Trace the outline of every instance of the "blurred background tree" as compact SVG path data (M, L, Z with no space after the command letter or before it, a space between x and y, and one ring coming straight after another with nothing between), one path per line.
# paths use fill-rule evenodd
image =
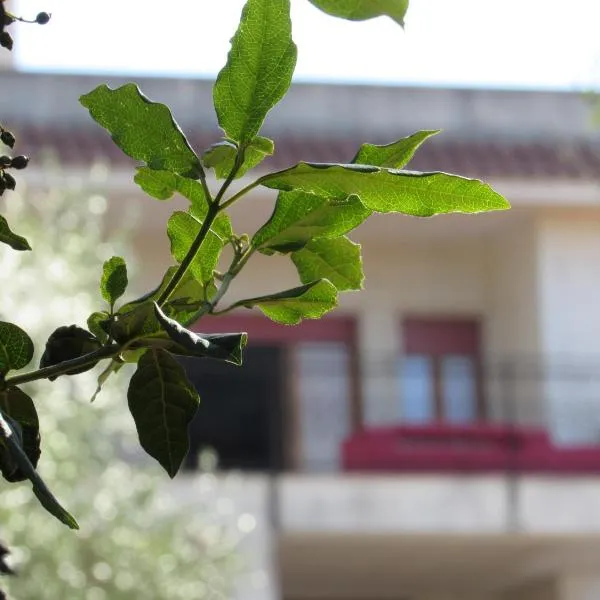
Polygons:
M228 598L241 566L234 549L243 536L231 514L236 509L229 503L228 515L219 514L214 475L198 475L197 500L183 509L171 493L160 494L167 484L158 464L145 458L140 451L133 422L122 402L127 393L121 388L129 378L114 377L104 388L91 408L88 404L97 384L95 370L78 376L32 384L27 391L44 400L38 404L44 448L38 469L58 498L68 498L70 510L80 522L81 532L69 532L42 509L27 484L6 487L0 497L0 529L13 553L12 562L23 575L4 582L15 600L58 598L94 600L145 599L195 600ZM30 332L34 340L45 340L59 322L83 324L93 310L103 261L116 254L125 256L134 274L135 264L127 247L127 224L107 241L104 229L106 198L82 188L65 192L62 185L51 191L26 191L22 182L19 191L6 198L3 212L10 222L19 222L20 232L35 241L34 253L0 252L0 269L11 286L4 290L0 318L7 316ZM44 347L37 347L37 362ZM130 213L130 226L136 217Z

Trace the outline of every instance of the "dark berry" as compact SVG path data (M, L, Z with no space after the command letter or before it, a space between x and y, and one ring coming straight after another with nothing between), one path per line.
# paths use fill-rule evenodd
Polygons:
M13 190L15 189L16 185L16 181L13 176L9 173L4 171L3 176L3 177L6 189Z
M19 170L22 169L26 168L29 162L29 157L22 155L20 155L13 158L12 159L10 165L11 167Z
M36 20L35 18L36 23L42 25L47 24L50 20L51 16L49 13L45 12L41 12L36 16Z
M1 197L6 189L6 184L3 178L0 177L0 195Z
M12 161L11 157L5 155L1 155L3 156L0 156L0 168L5 168L11 166Z
M3 130L0 134L0 141L7 146L11 148L13 148L15 143L15 137L11 132L7 130Z
M13 46L13 40L9 33L5 31L3 31L0 35L0 46L5 48L9 50L9 51L12 50Z
M4 26L6 26L10 25L16 21L15 17L7 13L6 13L3 18L3 22Z

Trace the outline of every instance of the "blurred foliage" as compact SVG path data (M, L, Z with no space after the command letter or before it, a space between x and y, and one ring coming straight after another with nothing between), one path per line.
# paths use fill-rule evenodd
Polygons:
M89 401L95 389L97 373L93 372L73 377L62 377L53 383L42 381L24 387L36 396L42 430L43 452L38 469L59 498L68 498L71 509L82 525L79 534L68 530L44 511L31 493L29 484L6 487L0 497L0 531L13 551L12 563L21 575L4 582L14 600L67 598L77 600L162 599L185 600L228 598L239 564L235 548L241 537L231 502L229 514L220 518L215 508L219 499L213 475L198 475L198 501L184 509L175 501L172 487L163 495L158 487L164 479L157 465L150 464L138 449L136 432L124 402L126 378L115 377L91 407ZM64 193L55 185L53 191L16 193L7 198L2 212L20 222L23 232L35 241L35 253L0 252L0 270L12 286L3 290L2 312L29 330L37 340L46 338L56 322L82 323L92 309L103 260L116 253L127 256L127 226L112 236L109 244L104 234L106 199L83 189ZM37 361L43 349L37 348Z

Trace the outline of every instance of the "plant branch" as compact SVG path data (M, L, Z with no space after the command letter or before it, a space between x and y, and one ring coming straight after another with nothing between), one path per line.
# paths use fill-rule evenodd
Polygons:
M201 183L205 196L208 206L210 206L212 202L212 196L206 180L206 174L204 170L201 165L199 179Z
M5 387L15 386L38 380L65 374L69 371L90 365L95 363L102 359L112 357L118 354L122 349L121 345L113 344L109 346L105 346L95 351L73 359L26 373L7 378L4 382Z
M222 298L223 298L235 276L235 274L229 271L224 275L224 276L221 284L216 294L208 303L210 306L210 312L212 312L215 307Z
M161 308L165 303L181 281L185 275L189 267L195 258L215 219L219 211L218 206L214 201L209 207L199 232L181 263L171 279L159 297L157 303Z
M260 184L260 179L248 185L243 188L232 196L219 207L219 210L223 210L227 208Z
M233 165L231 170L223 184L217 193L214 199L214 204L218 205L226 191L234 180L236 175L243 163L244 159L245 152L245 148L241 147L238 151Z

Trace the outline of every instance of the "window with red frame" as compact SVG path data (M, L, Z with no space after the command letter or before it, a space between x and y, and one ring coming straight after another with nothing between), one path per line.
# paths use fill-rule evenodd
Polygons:
M484 417L481 377L481 341L479 320L474 319L408 318L402 322L404 351L400 361L399 375L400 415L402 420L409 423L425 423L433 421L462 424L478 420Z

